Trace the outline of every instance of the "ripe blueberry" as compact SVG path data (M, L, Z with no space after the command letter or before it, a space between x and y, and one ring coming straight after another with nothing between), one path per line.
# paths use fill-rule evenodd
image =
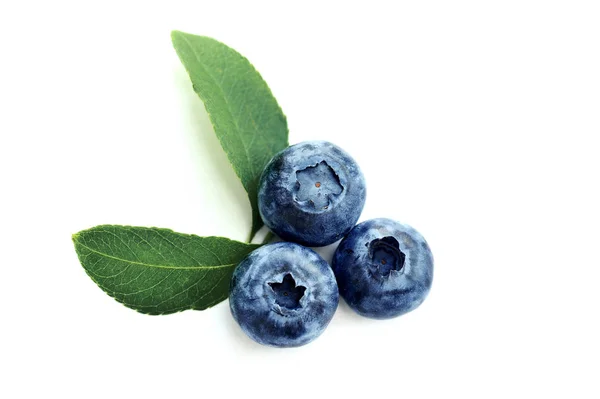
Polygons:
M244 332L251 338L261 344L278 347L292 347L304 345L318 337L324 330L332 318L339 301L338 289L334 274L326 261L313 251L294 243L280 242L262 246L251 253L238 265L233 274L230 290L230 308L233 316Z
M356 162L343 150L331 143L323 141L309 141L290 146L274 156L263 172L259 183L258 200L259 209L262 219L266 226L283 239L309 246L325 246L337 241L347 234L356 223L362 211L366 196L365 180Z
M379 319L396 317L415 309L423 302L431 287L433 275L433 258L429 246L423 237L411 227L389 219L381 219L369 220L356 225L342 241L334 254L332 266L338 282L340 294L352 309L364 316Z

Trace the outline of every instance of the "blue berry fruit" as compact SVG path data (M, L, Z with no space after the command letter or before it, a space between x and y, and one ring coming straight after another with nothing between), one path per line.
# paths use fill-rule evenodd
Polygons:
M345 299L349 306L361 315L378 319L393 318L415 309L423 302L431 287L433 275L433 258L429 246L423 237L411 227L389 219L380 218L366 221L355 226L347 236L342 240L333 257L333 269L337 279L341 296Z
M328 245L340 239L349 232L356 223L362 211L366 196L365 180L356 162L343 150L331 143L323 141L308 141L291 146L276 154L268 164L262 174L259 185L258 198L259 211L266 226L283 239L309 246L323 246Z
M293 347L303 345L317 338L324 330L332 318L339 302L338 287L333 273L327 262L312 250L293 243L279 242L262 246L251 253L236 267L232 278L230 292L230 307L233 317L248 336L261 344L278 347Z

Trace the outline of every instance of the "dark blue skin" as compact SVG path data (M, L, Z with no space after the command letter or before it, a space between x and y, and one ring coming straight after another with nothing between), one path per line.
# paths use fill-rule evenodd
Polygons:
M338 282L340 294L352 309L364 316L377 319L388 319L410 312L419 306L429 293L433 277L433 256L425 239L414 228L389 219L380 218L366 221L355 226L342 241L334 254L332 266Z
M259 184L258 199L259 210L263 221L272 231L285 240L315 247L328 245L342 238L349 232L356 223L364 206L366 195L365 180L356 162L343 150L331 143L323 141L308 141L291 146L276 154L263 171Z
M262 246L251 253L237 266L232 277L230 291L230 307L233 317L248 336L260 344L277 347L296 347L310 342L319 336L328 325L338 307L339 295L335 276L326 261L313 251L297 244L286 242L279 242Z

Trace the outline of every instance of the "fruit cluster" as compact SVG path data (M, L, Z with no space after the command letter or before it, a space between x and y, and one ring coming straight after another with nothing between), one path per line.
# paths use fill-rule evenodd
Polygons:
M393 318L413 310L423 302L431 287L433 275L433 260L431 251L425 239L413 228L389 219L372 219L356 225L365 203L366 195L365 179L354 159L336 145L323 141L310 141L291 146L275 155L265 168L260 179L258 198L260 214L266 226L287 242L279 242L262 246L246 257L235 269L230 286L230 307L234 318L246 334L259 343L279 347L292 347L306 344L320 335L332 319L341 295L352 309L364 316L379 319ZM331 244L342 239L334 255L331 268L325 260L307 246L317 247Z

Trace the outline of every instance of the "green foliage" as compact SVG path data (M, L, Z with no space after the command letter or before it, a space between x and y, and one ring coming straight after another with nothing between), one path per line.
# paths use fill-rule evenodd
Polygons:
M257 189L260 176L266 164L275 154L288 146L288 130L286 118L266 83L246 58L227 46L211 38L173 31L171 35L174 47L181 61L189 74L194 90L203 101L217 136L233 167L248 195L252 209L252 237L262 225L257 204Z
M178 233L166 229L139 227L103 225L79 232L72 237L80 261L87 273L97 285L112 297L126 306L143 313L152 314L166 314L191 309L203 310L223 301L228 295L231 274L235 267L246 255L259 246L235 241L220 237L203 237Z

